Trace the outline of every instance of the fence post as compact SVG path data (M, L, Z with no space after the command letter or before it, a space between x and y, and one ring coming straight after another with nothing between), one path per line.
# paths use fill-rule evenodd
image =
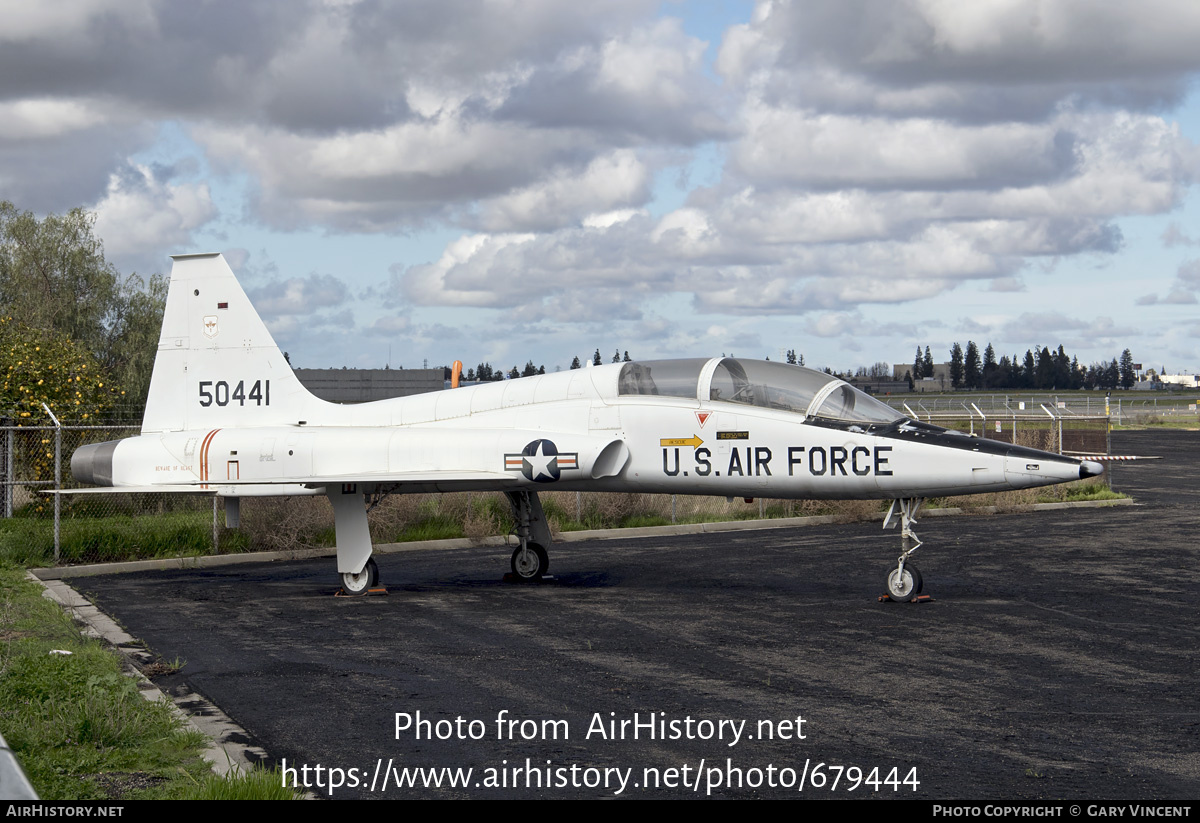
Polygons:
M41 405L51 419L55 426L54 477L55 484L53 528L54 534L54 561L57 566L60 559L60 540L61 494L57 493L61 491L61 424L45 402Z
M576 523L582 523L582 491L576 491Z
M4 427L4 436L0 444L0 477L4 481L0 489L0 501L2 501L3 517L12 518L12 488L9 484L13 481L12 462L12 450L13 440L11 419L6 417L0 417L0 427Z
M674 525L676 522L676 501L677 497L674 493L671 496L671 504L672 516L671 520Z
M218 510L217 497L215 494L212 499L212 524L213 550L214 554L219 554L219 539L218 516Z

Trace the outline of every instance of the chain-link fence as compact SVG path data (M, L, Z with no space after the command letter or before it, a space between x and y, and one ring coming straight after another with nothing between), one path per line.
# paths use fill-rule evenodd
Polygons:
M30 565L91 563L265 550L286 550L335 546L333 511L325 496L281 498L241 498L239 529L226 528L224 506L208 495L156 493L45 495L44 490L78 488L69 471L70 455L82 445L136 435L139 429L129 426L85 426L31 427L0 423L0 560ZM731 498L704 496L563 492L540 493L553 532L734 520L762 519L829 514L848 520L865 518L880 508L877 501L821 501ZM463 537L475 539L509 533L513 527L508 499L501 493L388 495L370 502L369 521L375 543ZM1107 453L1108 418L1073 416L952 416L943 414L920 416L942 426L1054 452ZM1035 502L1029 494L1016 503Z
M1061 395L1050 393L1015 393L1005 394L981 392L976 393L956 392L936 395L909 395L879 398L900 412L924 420L941 417L981 418L1036 417L1048 414L1055 417L1111 420L1112 425L1145 424L1159 422L1200 422L1198 407L1199 393L1161 393L1133 392L1113 397L1097 392L1083 392Z

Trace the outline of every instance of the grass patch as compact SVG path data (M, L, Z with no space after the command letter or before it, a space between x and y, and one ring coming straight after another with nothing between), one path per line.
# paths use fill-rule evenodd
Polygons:
M67 564L122 561L149 558L212 555L212 511L190 511L137 516L124 514L101 517L63 516L60 526L60 563ZM44 566L54 563L54 541L52 520L39 516L20 516L0 520L0 562L25 566ZM221 552L228 553L246 551L249 545L249 536L235 530L221 530Z
M196 796L197 787L219 782L200 754L207 741L202 734L182 723L167 703L151 703L141 696L133 679L123 674L119 658L97 640L82 637L69 617L55 603L41 596L41 587L25 578L23 569L0 564L0 729L42 800L90 800L176 799Z
M463 525L461 521L450 514L436 514L406 527L392 537L392 542L404 542L460 538L465 536Z
M304 798L294 790L284 787L281 772L277 769L266 769L256 768L248 772L242 772L227 778L223 778L211 772L198 781L191 789L183 792L177 799L192 800L299 800Z
M1064 488L1060 496L1046 495L1039 495L1038 502L1072 502L1095 501L1126 499L1128 495L1116 492L1103 485L1072 487Z
M38 586L24 579L24 570L0 566L0 708L0 729L43 800L163 798L172 796L183 787L173 788L186 772L201 776L210 769L198 754L206 739L198 732L186 729L166 704L152 704L141 697L133 680L122 673L118 658L97 641L81 637L71 621L56 604L42 597Z

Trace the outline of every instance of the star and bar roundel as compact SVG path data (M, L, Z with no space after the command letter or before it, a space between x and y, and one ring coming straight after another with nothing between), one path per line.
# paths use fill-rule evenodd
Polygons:
M547 439L538 439L527 444L521 453L505 453L505 471L520 471L525 478L534 482L547 483L559 480L563 470L578 469L578 453L559 453L554 443Z

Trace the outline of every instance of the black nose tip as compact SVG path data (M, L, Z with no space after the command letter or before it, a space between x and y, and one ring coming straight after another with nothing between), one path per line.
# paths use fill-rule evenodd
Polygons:
M1104 469L1103 464L1096 461L1086 461L1081 461L1080 468L1080 479L1099 475L1103 473Z

